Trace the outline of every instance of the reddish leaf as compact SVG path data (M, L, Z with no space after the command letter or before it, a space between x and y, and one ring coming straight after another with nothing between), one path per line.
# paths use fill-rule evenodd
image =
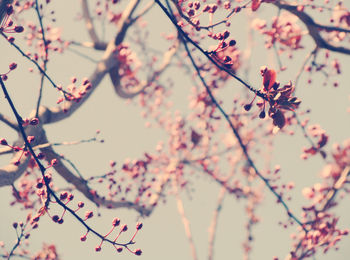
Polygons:
M322 134L320 140L318 142L318 148L321 148L326 145L326 144L328 140L328 136L324 134Z
M261 2L261 0L252 0L252 11L256 11L260 6Z
M311 147L309 148L304 150L305 153L313 155L317 153L317 149L315 147Z
M199 143L202 137L202 135L198 134L196 131L192 130L191 135L191 141L194 145L195 146Z
M273 70L269 70L269 69L264 73L263 78L263 83L265 91L269 91L274 84L275 84L276 80L276 72Z
M277 110L276 112L271 115L271 116L273 119L273 124L281 129L285 124L286 123L284 115L280 110Z

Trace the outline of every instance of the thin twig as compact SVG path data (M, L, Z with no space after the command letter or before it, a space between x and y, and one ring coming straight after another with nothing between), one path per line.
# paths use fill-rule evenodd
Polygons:
M46 187L47 193L47 204L51 195L55 200L64 210L69 212L72 216L86 228L88 232L92 233L98 237L102 240L109 243L113 245L122 246L126 248L130 245L135 243L131 241L124 243L118 243L107 238L103 235L99 233L88 225L74 210L70 208L64 203L60 199L56 194L51 188L45 175L46 169L40 161L36 155L31 145L28 141L27 136L24 129L22 125L22 118L18 113L13 103L11 98L8 93L5 85L0 76L0 84L7 100L17 120L20 130L20 132L27 148L37 164L41 173ZM45 205L46 207L49 205Z
M66 96L70 96L72 95L61 88L57 86L51 78L41 67L36 61L23 52L21 48L16 44L13 42L9 42L20 54L26 58L35 65L40 72L47 78L54 88L55 88L62 92ZM8 41L6 34L0 31L0 34Z
M242 79L231 71L227 69L223 66L219 64L216 60L211 57L209 52L204 50L203 48L189 37L187 33L184 32L182 28L178 25L176 20L169 12L166 8L159 0L155 0L155 1L163 11L173 24L184 39L189 42L197 48L202 54L206 56L208 60L209 60L218 68L223 71L224 71L234 78L238 81L248 89L253 92L258 96L266 100L266 95L260 91L252 87Z
M44 48L45 56L43 62L43 69L46 73L47 70L48 56L48 46L49 44L46 39L45 34L45 29L43 25L42 17L40 13L39 8L38 0L36 0L35 4L35 8L36 12L39 22L41 30L42 39L44 44ZM35 116L38 117L40 104L41 102L43 89L45 76L44 75L42 72L41 76L40 85L39 94L36 107L36 111Z
M277 193L270 183L268 179L263 176L259 171L248 153L247 148L242 139L240 135L227 114L223 109L216 99L213 95L211 90L207 84L193 58L190 50L187 45L187 40L189 38L182 30L178 29L180 33L180 37L183 43L188 56L192 64L196 71L199 78L206 90L210 98L214 105L218 108L220 112L224 117L236 138L249 164L253 169L258 177L263 181L268 188L282 205L285 209L289 217L293 219L298 225L302 227L305 232L309 232L308 231L303 224L292 212L289 208L285 201L282 199L281 195ZM155 0L162 9L168 16L172 21L174 20L173 16L169 12L158 0ZM190 42L192 43L192 39Z
M254 170L256 174L265 184L268 188L275 196L285 209L289 217L290 217L294 220L303 228L306 233L307 231L303 224L291 211L288 206L279 194L275 190L270 184L268 179L263 176L258 170L253 161L248 153L246 146L243 144L243 140L241 139L240 135L235 127L234 127L232 122L229 117L223 109L216 100L211 91L209 87L206 83L204 79L201 75L200 71L194 60L188 47L187 46L187 42L183 41L185 48L192 63L197 72L198 76L202 82L208 93L212 101L219 110L225 119L228 123L232 131L236 137L243 152L249 164Z

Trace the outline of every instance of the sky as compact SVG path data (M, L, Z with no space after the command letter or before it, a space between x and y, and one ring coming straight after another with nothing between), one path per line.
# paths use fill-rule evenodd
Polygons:
M75 141L93 137L97 129L101 130L101 137L106 141L102 143L87 143L74 146L57 147L57 151L73 161L86 177L103 174L109 170L109 160L115 160L121 164L125 158L138 158L147 150L153 151L159 140L166 137L162 129L144 128L146 122L140 114L141 110L136 106L116 96L107 76L87 103L83 106L71 117L59 123L45 127L48 137L52 142ZM191 259L190 249L176 204L175 196L168 196L166 203L157 207L150 217L142 219L134 212L125 209L111 210L100 209L101 216L91 219L91 225L102 232L108 232L113 218L118 217L132 229L141 220L145 225L137 236L135 248L142 248L143 254L139 259ZM319 75L315 76L311 85L306 84L307 77L302 76L297 91L298 96L303 102L303 109L312 108L311 116L313 123L318 123L331 135L330 143L341 142L349 137L350 123L346 109L350 106L348 85L349 80L348 71L350 64L349 58L341 55L334 55L343 63L343 74L338 78L339 88L322 85L324 79ZM80 236L85 233L85 229L67 214L63 225L54 224L47 216L40 220L40 228L31 233L29 249L34 252L38 251L43 242L56 244L58 252L62 259L134 259L138 257L126 252L118 255L110 245L104 245L101 252L97 253L93 250L100 240L90 236L85 243L80 241ZM271 157L271 165L278 164L282 167L281 175L283 181L295 180L296 186L290 206L297 213L301 212L300 206L305 200L301 194L303 188L321 180L319 173L323 166L320 158L312 158L306 161L299 159L303 147L309 145L297 128L294 136L279 134L275 140L275 147ZM199 259L208 259L208 230L216 206L220 187L206 176L198 174L192 177L191 191L181 193L186 215L190 222L193 238ZM275 203L275 198L265 189L265 199L257 212L262 221L253 228L253 248L251 259L272 259L273 255L284 259L291 247L290 230L286 230L277 223L287 218L282 206ZM6 71L9 63L14 62L19 64L18 69L12 72L6 85L13 100L21 115L28 116L35 104L38 93L39 75L27 71L32 65L4 40L0 38L0 71ZM245 204L244 200L237 200L232 196L226 194L219 217L214 253L214 259L243 259L242 243L245 236L244 224L246 218L244 210ZM67 50L63 55L53 54L49 66L48 72L54 80L62 84L68 84L70 77L82 78L90 74L95 64ZM65 40L88 39L83 23L76 19L79 8L78 1L53 1L51 8L55 10L56 25L64 28L62 35ZM12 222L24 220L27 214L17 207L9 207L11 190L8 186L0 189L0 241L4 241L7 249L15 243L16 235L12 227ZM152 32L153 49L165 49L161 34L174 29L156 5L145 17ZM254 71L259 71L260 66L267 64L278 67L273 54L265 54L263 43L260 36L254 34L255 44L252 49L251 67L249 81L256 86L261 80ZM173 96L174 107L180 110L188 110L186 96L191 84L191 77L177 77L179 70L174 66L164 75L164 79L170 77L174 81ZM232 21L239 48L247 43L247 22L242 14ZM331 252L324 256L320 254L314 259L325 260L329 259L346 260L350 257L349 238L345 238L339 245L341 250ZM287 80L294 77L302 64L306 51L300 49L293 62L287 61L289 68L288 73L281 74L281 80ZM350 228L349 198L345 198L336 210L337 214L341 216L340 227ZM44 93L44 104L51 104L57 100L57 92L46 82ZM0 123L0 136L12 140L16 139L16 134ZM5 99L0 99L0 111L7 115L12 114ZM82 49L82 52L96 59L100 58L100 53ZM261 8L262 16L267 17L272 15L267 8ZM9 156L1 156L0 165L4 165L9 161ZM28 17L35 20L34 12L28 12ZM97 209L90 203L86 202L86 208ZM76 201L84 199L75 191ZM305 44L310 50L311 41L306 39ZM18 44L26 49L25 43L19 40ZM125 240L131 234L125 234ZM106 31L106 39L110 32Z

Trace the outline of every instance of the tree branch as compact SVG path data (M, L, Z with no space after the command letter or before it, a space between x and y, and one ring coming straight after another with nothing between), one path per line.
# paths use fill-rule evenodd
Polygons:
M350 55L350 49L348 48L343 47L339 46L335 46L329 43L322 37L320 33L320 29L329 30L333 30L331 29L338 31L350 32L350 30L338 28L336 30L335 27L321 25L316 23L311 16L302 11L298 11L297 7L296 5L292 5L286 4L280 1L275 1L277 2L272 3L279 8L287 11L295 15L304 23L308 30L310 36L311 36L315 43L319 48L328 49L328 50L344 54Z
M103 197L101 197L92 190L88 185L86 180L73 174L64 164L60 158L60 155L56 153L51 145L39 149L45 154L45 159L49 162L54 159L58 160L58 164L53 167L60 176L65 179L66 182L73 185L79 191L88 199L92 202L96 204L97 206L101 206L109 208L123 208L134 209L142 215L148 215L149 211L141 206L129 201L121 201L107 200ZM43 141L46 143L49 143L45 136Z
M13 157L10 163L4 167L0 168L0 187L9 186L10 186L19 178L20 178L27 168L29 160L29 157L23 156L22 157L18 166L17 167L14 163L18 161L21 155L21 152L17 152Z
M163 61L159 68L160 69L155 70L151 76L150 78L145 81L141 81L139 85L135 86L130 92L130 90L126 90L121 84L121 79L118 70L120 69L117 67L113 68L110 72L110 75L115 91L118 95L119 96L123 98L131 98L139 94L140 93L153 82L161 75L161 73L165 71L169 65L179 46L179 43L177 39L175 43L168 51L166 51L163 56Z
M19 130L16 122L13 121L9 118L1 113L0 114L0 121L1 121L14 130L18 132Z
M212 220L208 231L209 233L209 239L208 244L209 242L208 249L208 260L213 260L214 254L214 245L216 234L216 230L218 219L219 214L222 208L223 199L224 199L226 191L226 188L224 187L223 186L220 190L217 200L217 205L215 210L213 214Z
M91 40L92 40L92 47L98 50L105 50L107 46L107 44L103 42L101 42L96 32L89 10L87 0L81 0L82 11L83 17L85 21L85 25Z
M191 252L193 260L198 260L197 254L192 235L189 221L185 214L183 203L178 192L177 184L176 180L173 180L173 186L175 191L177 206L178 211L182 220L185 230L186 235L188 239Z

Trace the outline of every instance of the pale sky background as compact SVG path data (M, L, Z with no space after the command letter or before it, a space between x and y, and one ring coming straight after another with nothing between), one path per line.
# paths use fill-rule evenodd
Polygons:
M144 129L145 120L140 116L141 110L136 106L130 105L115 95L108 76L86 103L73 116L59 123L45 127L50 142L72 141L91 138L97 129L101 129L101 137L105 139L105 144L93 143L57 148L57 150L75 163L84 176L102 175L109 170L108 162L114 159L121 165L125 158L137 158L147 151L153 151L159 139L165 136L161 129ZM144 222L144 228L137 235L135 248L143 249L143 255L138 257L128 253L117 254L112 246L105 244L99 254L93 249L101 241L90 235L84 244L79 239L85 232L84 228L67 214L63 225L54 224L48 217L44 217L39 221L40 228L31 233L29 249L36 253L43 243L55 243L59 254L63 260L84 259L139 259L150 260L167 259L171 260L184 259L191 259L190 251L184 229L176 207L176 202L173 197L169 196L166 203L157 207L150 217L145 219L138 219L136 213L126 210L101 210L102 217L93 217L90 224L102 233L108 232L113 218L117 217L129 225L130 233L137 221ZM303 102L303 108L312 108L311 118L313 123L319 123L331 137L327 149L335 142L341 142L349 137L350 126L349 115L345 110L350 106L349 97L349 56L333 55L341 60L344 74L337 78L340 86L336 89L330 84L324 88L322 75L313 76L313 85L306 85L305 74L300 80L297 95ZM281 134L276 138L274 151L272 155L272 164L280 164L282 168L281 175L284 182L295 181L296 186L290 206L298 214L305 201L301 193L302 188L321 180L318 175L323 165L318 157L303 161L298 159L303 147L309 145L298 129L293 137ZM273 196L266 190L266 198L257 211L262 221L253 228L254 241L251 260L272 259L273 255L284 259L291 247L290 230L285 230L277 224L281 220L286 220L285 212L281 205L277 205ZM190 221L194 240L199 259L207 259L208 245L208 229L216 203L220 187L207 178L199 175L193 179L194 183L190 199L186 192L182 193L186 215ZM26 117L35 105L39 83L39 75L28 73L28 68L33 66L4 41L0 38L0 71L6 71L10 62L18 63L18 68L11 73L6 85L20 114ZM238 201L232 196L227 195L220 213L214 255L214 259L243 259L242 243L246 234L244 228L245 219L244 200ZM53 55L48 65L48 72L56 83L67 84L71 76L86 77L93 71L94 64L68 51L63 56ZM75 21L79 1L54 1L50 6L55 9L57 21L56 26L64 26L63 35L64 40L88 40L83 23ZM0 188L0 241L4 241L8 250L15 242L16 237L12 226L12 222L24 220L27 214L16 207L9 207L11 188ZM265 54L261 36L257 34L251 62L250 82L258 87L261 80L257 72L261 65L278 66L273 55ZM156 45L152 48L165 48L159 34L174 29L156 5L146 17L154 35L152 39ZM175 81L174 94L174 107L186 111L187 91L191 86L190 78L179 78L177 68L170 68L164 78L170 77ZM317 255L315 259L325 260L329 259L346 260L350 258L350 240L347 236L340 244L340 252L332 251L325 256ZM244 46L247 26L243 13L232 21L232 27L236 34L239 48ZM335 210L341 217L339 226L350 229L350 199L346 197ZM289 71L281 75L280 82L292 79L301 66L306 52L300 51L293 62L287 61L287 65L291 66ZM53 104L57 98L57 94L46 81L44 92L44 104ZM6 126L0 123L0 136L13 141L16 136ZM0 112L12 116L5 99L0 99ZM268 13L268 8L263 8L259 11L265 16L275 15L276 11ZM313 46L311 41L307 40L303 42L307 50L311 50ZM101 54L82 49L97 60ZM0 160L1 165L8 163L9 156L2 156ZM85 208L96 211L92 204L88 203ZM81 198L80 193L74 192L76 202ZM16 42L26 51L26 46L22 41ZM36 20L34 12L27 12L32 15L31 19ZM238 88L244 88L235 83ZM129 232L125 237L129 239Z

